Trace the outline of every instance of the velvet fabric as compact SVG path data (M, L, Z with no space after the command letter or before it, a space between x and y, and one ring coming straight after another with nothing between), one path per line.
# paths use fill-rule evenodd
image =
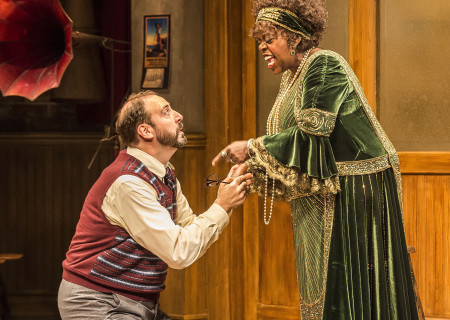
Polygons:
M395 150L371 111L353 72L343 59L334 52L323 50L310 56L298 79L286 95L279 115L281 131L273 135L263 136L263 145L272 157L288 169L298 170L312 177L323 179L338 176L341 190L337 195L315 195L300 197L291 201L296 265L303 320L321 319L334 320L416 320L418 316L403 226L401 202L401 186L396 168L398 164L392 163L390 168L367 170L362 173L358 171L361 165L373 166L369 160L382 156L396 157ZM355 164L355 171L350 174L340 174L339 163ZM313 109L313 115L299 122L299 113ZM285 83L289 80L290 70L283 76L280 94ZM323 124L332 129L330 134L327 130L321 131ZM326 203L334 203L331 213ZM334 201L328 202L331 196Z
M269 136L264 136L263 141L265 148L279 161L286 166L291 168L295 167L312 177L326 179L336 175L338 173L332 148L329 139L321 137L309 135L300 130L296 125L285 130L278 134Z
M316 177L314 171L308 171L318 165L318 158L320 164L328 167L330 163L323 163L325 157L332 162L355 161L373 158L386 154L386 150L383 146L363 108L357 94L349 80L345 70L336 58L324 54L318 56L311 62L303 80L295 83L292 90L288 93L280 115L283 131L277 134L263 137L265 147L275 158L290 167L298 167L304 172ZM337 119L334 125L334 129L329 137L307 134L298 127L294 114L296 108L301 110L310 108L314 108L336 114ZM323 169L324 173L337 175L337 171ZM317 176L323 178L327 176Z
M357 175L340 177L342 191L337 195L336 200L328 270L328 276L323 319L332 320L366 319L383 320L418 319L416 304L403 228L400 206L397 195L397 188L392 168L381 172L365 175Z

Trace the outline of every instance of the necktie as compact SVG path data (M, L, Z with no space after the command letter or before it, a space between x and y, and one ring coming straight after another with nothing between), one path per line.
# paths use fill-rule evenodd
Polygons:
M164 184L168 186L172 191L175 190L176 186L176 178L175 173L169 166L167 167L166 168L166 173L163 179Z

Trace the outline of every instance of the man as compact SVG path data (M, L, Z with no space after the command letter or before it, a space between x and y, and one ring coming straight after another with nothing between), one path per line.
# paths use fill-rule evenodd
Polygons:
M168 267L179 269L187 267L201 257L218 237L229 221L231 210L244 202L252 176L248 173L235 177L239 168L235 167L219 187L215 202L207 211L200 215L193 214L168 161L176 151L186 144L187 140L182 130L182 115L172 109L166 100L149 90L129 96L118 115L116 128L121 141L127 146L110 166L105 169L87 195L75 233L63 264L63 279L60 286L58 304L62 319L170 319L167 315L158 308L159 293L165 288L164 283Z

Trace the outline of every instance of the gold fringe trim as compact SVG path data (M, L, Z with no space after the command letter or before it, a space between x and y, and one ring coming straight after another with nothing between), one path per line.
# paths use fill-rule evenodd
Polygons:
M290 201L298 198L315 194L336 194L341 191L339 181L339 177L335 176L324 180L312 177L305 173L301 173L299 169L286 167L270 155L263 145L261 136L249 143L249 151L250 159L246 161L249 171L254 175L253 183L251 187L251 192L257 192L260 196L264 196L265 188L265 177L267 172L269 177L268 190L268 196L274 194L274 199L278 201L282 200L286 201ZM273 184L272 179L275 179L275 188L273 191Z

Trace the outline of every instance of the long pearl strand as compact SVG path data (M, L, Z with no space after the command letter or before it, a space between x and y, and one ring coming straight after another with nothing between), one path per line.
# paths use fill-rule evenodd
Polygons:
M281 131L280 128L280 113L283 101L285 97L295 82L301 71L303 67L306 62L308 56L312 49L312 48L306 51L291 81L286 85L282 89L275 102L268 117L266 129L266 134L269 135L275 134ZM269 224L272 216L273 210L274 197L275 189L275 179L273 178L271 201L270 210L268 220L267 217L267 207L268 185L268 180L269 180L267 171L266 170L265 181L264 211L264 222L267 226Z

